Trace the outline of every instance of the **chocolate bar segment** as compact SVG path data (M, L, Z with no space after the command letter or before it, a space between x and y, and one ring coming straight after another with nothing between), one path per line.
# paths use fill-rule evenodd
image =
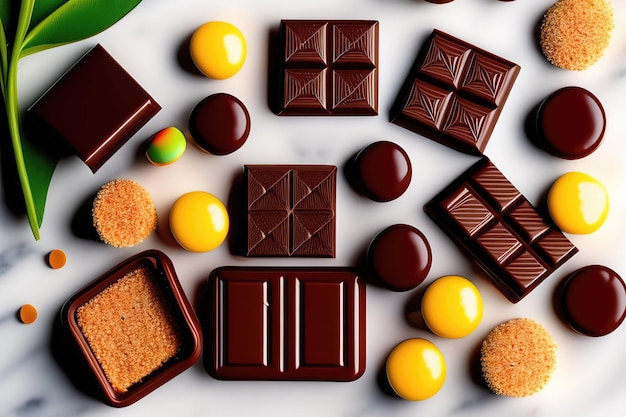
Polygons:
M355 268L279 268L223 267L213 271L209 279L209 330L204 356L205 368L214 378L232 380L305 380L350 381L357 379L363 374L365 366L365 288Z
M245 174L248 221L247 246L247 256L290 256L335 257L335 235L336 223L335 219L336 201L336 166L324 165L245 165Z
M566 238L564 234L538 213L530 203L487 158L483 158L426 204L424 208L427 214L471 257L476 261L510 301L516 304L579 250Z
M346 20L332 21L314 20L281 20L280 37L281 48L279 101L277 111L277 115L377 115L378 109L378 22L374 21Z
M28 111L38 129L43 129L52 133L55 138L77 155L95 172L126 142L162 108L103 47L98 44L87 53L56 82Z
M434 30L422 49L401 90L391 111L391 122L459 151L471 154L481 155L485 148L520 69L518 65L438 30Z

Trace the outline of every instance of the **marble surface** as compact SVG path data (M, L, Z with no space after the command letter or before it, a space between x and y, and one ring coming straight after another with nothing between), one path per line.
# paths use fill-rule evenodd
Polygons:
M536 32L540 19L553 0L459 0L442 6L417 0L216 1L194 0L145 0L112 29L85 41L32 55L19 63L20 107L26 108L87 49L99 42L163 105L163 109L94 175L76 157L62 161L53 178L40 241L34 242L25 219L12 214L0 204L0 417L59 416L266 416L555 416L619 416L626 412L626 361L622 352L626 343L626 326L603 338L582 337L563 326L552 306L553 290L567 273L587 264L601 263L626 275L626 175L624 164L626 125L626 2L614 0L616 27L604 59L585 72L568 72L549 65L536 45ZM221 265L360 265L368 243L380 229L395 223L410 223L423 231L431 243L434 259L427 283L442 275L457 274L473 279L483 295L486 315L474 334L459 340L446 340L411 324L418 291L395 293L370 285L367 289L367 370L359 380L349 383L303 382L224 382L211 379L200 362L137 403L124 409L113 409L75 389L53 358L50 347L52 327L62 303L80 288L128 256L150 248L161 249L172 258L187 296L194 301L212 270ZM590 235L569 236L581 251L518 305L509 303L421 210L424 203L476 160L388 123L388 112L420 45L435 27L520 64L522 69L485 152L530 201L540 206L546 190L560 174L579 169L602 180L612 196L610 213L604 227ZM189 190L206 190L228 201L233 180L247 163L324 163L342 166L357 150L376 140L393 140L409 153L414 169L413 181L405 195L389 203L375 203L355 194L341 173L338 178L337 255L335 259L260 259L232 256L226 245L204 254L186 252L172 241L167 228L167 212L176 198ZM379 117L285 118L272 114L267 105L268 43L281 18L372 19L380 20L380 113ZM485 335L497 324L513 317L529 317L545 325L558 343L558 370L542 392L522 399L498 397L483 387L472 372L475 353ZM186 129L189 110L206 95L219 92L234 94L246 104L252 116L252 134L243 148L228 156L212 156L192 146L175 165L157 168L148 164L139 151L144 141L157 130L172 124ZM531 145L523 129L532 107L556 89L575 84L593 91L604 104L608 120L604 143L592 156L576 161L559 160ZM115 178L131 178L145 185L154 197L160 218L158 231L135 248L117 249L80 237L71 227L79 207L104 183ZM424 402L409 402L387 395L377 382L386 356L393 346L408 337L425 337L438 345L447 360L448 374L444 387L436 396ZM227 20L239 26L247 38L250 53L242 71L229 80L211 81L185 70L186 42L195 28L209 20ZM22 303L33 303L39 310L39 319L32 325L20 324L15 314ZM44 256L55 247L68 253L68 265L57 271L47 267Z

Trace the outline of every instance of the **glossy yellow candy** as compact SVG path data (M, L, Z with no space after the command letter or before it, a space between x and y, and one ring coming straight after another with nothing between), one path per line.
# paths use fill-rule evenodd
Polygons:
M607 191L601 183L587 174L579 172L569 172L558 178L552 186L548 195L548 206L550 214L557 226L566 233L581 234L587 234L596 231L604 222L608 214L609 206L609 200Z
M190 43L190 52L192 60L200 71L209 78L218 79L225 79L230 77L237 73L243 65L247 54L247 48L245 38L239 29L230 23L217 21L213 21L204 24L196 30L192 36Z
M412 338L402 342L393 349L386 362L386 373L390 385L397 395L406 400L418 401L428 399L437 393L444 384L446 376L446 365L442 353L432 342L422 338Z
M199 191L195 191L183 195L173 204L169 220L172 233L175 238L184 249L195 252L206 252L217 248L226 238L229 228L229 218L226 208L219 199L210 193Z
M423 297L421 310L423 318L428 327L437 335L446 338L460 338L468 335L476 329L481 321L483 313L483 304L481 295L475 285L466 278L459 276L444 276L434 281L426 290Z

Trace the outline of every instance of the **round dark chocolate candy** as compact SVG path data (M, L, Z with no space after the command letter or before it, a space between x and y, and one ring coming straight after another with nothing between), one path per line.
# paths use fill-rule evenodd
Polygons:
M606 125L606 117L602 104L592 93L581 87L566 87L556 91L549 96L540 104L537 115L537 130L538 138L547 151L556 156L565 159L578 159L589 155L597 149L603 138Z
M454 0L426 0L426 1L431 3L442 4L451 2Z
M614 271L607 267L598 265L591 265L579 269L571 274L563 284L560 299L563 315L568 325L574 330L584 335L597 337L611 333L620 326L626 316L626 286L620 276Z
M371 144L361 150L355 157L356 180L360 189L366 196L375 201L384 202L393 200L401 196L409 186L412 174L411 162L406 152L397 144L386 141L380 141Z
M426 238L421 231L412 226L404 224L397 224L388 227L377 234L370 244L367 255L369 268L374 277L380 280L383 285L394 291L406 291L414 288L424 281L431 267L432 257L430 246Z
M230 94L218 93L207 97L197 104L191 113L189 122L191 134L196 144L206 151L216 155L226 155L238 150L247 140L250 130L250 116L248 110L240 100Z

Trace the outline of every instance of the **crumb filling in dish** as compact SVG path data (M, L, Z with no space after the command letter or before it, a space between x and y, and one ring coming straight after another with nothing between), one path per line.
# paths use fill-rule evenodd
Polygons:
M181 349L181 338L172 313L160 289L153 281L153 274L147 267L140 267L126 275L79 308L76 313L77 323L114 391L124 394L132 386L159 368Z

